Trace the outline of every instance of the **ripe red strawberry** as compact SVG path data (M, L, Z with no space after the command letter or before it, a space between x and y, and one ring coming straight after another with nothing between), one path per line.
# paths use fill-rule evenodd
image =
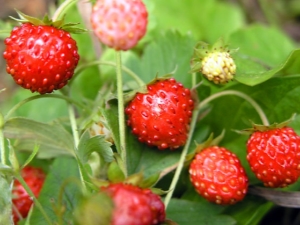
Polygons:
M266 187L284 187L293 183L296 182L300 175L300 138L291 127L284 127L282 128L278 128L262 131L256 131L252 134L247 143L247 159L250 165L251 169L255 174L257 178L263 182Z
M128 125L132 127L132 131L138 138L140 142L144 142L151 146L156 146L160 149L167 149L165 148L175 149L185 144L189 128L189 124L192 114L194 103L191 97L190 90L183 87L183 85L172 78L173 79L159 80L154 83L147 86L148 93L137 93L133 99L126 108L125 111L128 116Z
M4 42L6 46L3 56L6 61L7 65L6 69L7 73L11 74L16 83L26 89L29 89L33 92L38 92L41 94L50 93L54 90L60 89L66 85L69 79L71 79L74 73L75 67L77 66L79 59L76 42L71 37L67 31L48 25L39 25L37 26L30 23L23 23L21 26L15 27L11 33L10 37L6 38Z
M209 201L212 202L223 205L229 204L233 204L237 202L242 200L245 196L248 188L248 178L245 171L236 155L223 147L216 146L212 146L202 150L201 152L197 153L191 164L189 169L190 179L196 191L203 197Z
M165 219L165 209L164 205L159 196L155 195L150 189L142 189L136 186L129 184L119 183L111 184L107 187L102 188L103 191L109 194L112 198L115 207L113 212L113 216L111 225L152 225L161 224Z
M20 219L20 215L22 218L26 218L33 203L32 199L31 198L23 187L18 180L15 180L14 183L12 192L13 196L12 202L15 207L14 207L13 211L13 215L14 223L17 224ZM39 168L31 167L32 166L27 166L22 169L21 174L21 175L25 181L36 197L38 197L39 194L44 182L46 176L44 172ZM18 212L15 210L16 208Z
M148 21L148 14L145 6L141 0L97 0L96 4L94 5L91 17L91 22L95 33L102 43L108 46L117 50L127 50L135 46L140 39L145 35Z

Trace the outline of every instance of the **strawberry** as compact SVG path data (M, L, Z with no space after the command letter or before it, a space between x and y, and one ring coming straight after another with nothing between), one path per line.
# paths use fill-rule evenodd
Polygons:
M300 138L292 128L286 126L284 127L279 127L272 129L258 130L252 133L247 143L247 159L252 170L255 174L257 178L263 182L265 186L274 188L279 187L284 187L293 183L296 182L300 175Z
M204 76L207 77L208 80L212 81L217 84L224 84L233 79L236 72L236 66L231 56L228 52L221 51L217 51L215 52L209 53L208 55L203 58L201 71Z
M12 202L15 207L13 209L13 215L14 223L17 224L20 219L25 218L26 218L31 207L33 203L32 199L31 198L18 180L15 180L14 183L12 192L13 196ZM46 176L44 172L40 168L36 168L31 166L25 166L21 171L21 175L25 181L36 197L38 197L44 182Z
M212 202L223 205L232 204L242 200L245 196L248 188L248 177L237 156L224 147L214 146L210 146L197 153L190 165L189 169L190 179L196 191L203 197L209 201Z
M94 32L101 42L108 46L117 50L127 50L133 48L144 35L145 35L148 21L148 14L145 6L141 0L97 0L96 4L93 7L91 17L91 21Z
M216 84L225 84L232 80L233 80L234 76L236 72L236 64L231 56L231 52L232 54L238 50L229 50L224 43L222 39L220 39L214 45L210 46L208 44L201 42L197 44L194 50L194 55L192 61L192 65L191 72L201 72L208 80L213 82Z
M105 192L112 198L115 207L113 212L113 216L111 225L150 225L161 224L165 219L165 208L159 196L155 195L150 189L142 189L136 186L129 184L119 183L115 183L101 189Z
M164 80L159 80L147 86L148 93L137 93L125 109L125 112L128 116L127 124L132 127L132 131L138 138L139 142L144 142L151 146L156 146L160 149L167 149L165 148L175 149L185 144L189 128L189 124L192 114L194 103L191 97L191 94L189 89L184 88L182 84L177 82L174 78Z
M71 37L69 32L55 27L52 22L39 22L46 25L35 25L26 20L25 22L13 29L10 35L4 42L6 46L3 56L7 64L6 71L12 76L16 83L26 89L29 89L33 92L38 92L41 94L50 93L54 90L60 89L65 86L72 77L79 60L76 42Z

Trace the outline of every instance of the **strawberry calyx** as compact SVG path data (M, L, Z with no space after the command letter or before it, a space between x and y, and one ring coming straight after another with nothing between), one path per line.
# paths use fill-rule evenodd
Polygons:
M200 152L207 148L212 146L216 146L219 145L219 144L223 138L225 134L225 130L223 130L221 134L218 136L214 138L214 136L212 132L206 141L202 142L204 143L196 144L197 145L194 151L190 153L186 156L185 162L188 164L192 161L195 155Z
M249 135L255 132L260 131L258 132L263 132L271 130L283 128L287 126L288 126L289 122L290 124L292 120L293 121L296 115L297 114L293 114L292 117L285 121L278 123L274 123L270 125L266 125L256 124L252 122L252 126L251 128L247 128L240 131L238 131L238 133L243 134Z
M20 18L18 19L19 18L10 17L10 18L21 23L30 23L37 26L52 26L58 29L61 29L74 34L84 33L88 30L82 28L76 27L79 23L65 23L65 15L60 19L53 21L55 20L50 19L48 15L46 14L43 19L36 18L25 14L17 10L16 11Z
M232 57L231 58L231 54L235 53L239 49L229 49L227 44L225 46L223 39L219 39L216 43L211 46L204 42L198 42L195 47L193 57L191 61L191 68L190 73L201 72L208 80L212 81L216 84L224 84L233 79L236 72L236 66Z
M134 98L137 93L147 94L148 92L147 88L148 86L156 83L157 82L165 80L172 78L172 74L174 73L169 73L171 74L166 74L160 77L156 74L155 78L148 83L136 89L126 93L124 96L124 103L126 104L130 102Z

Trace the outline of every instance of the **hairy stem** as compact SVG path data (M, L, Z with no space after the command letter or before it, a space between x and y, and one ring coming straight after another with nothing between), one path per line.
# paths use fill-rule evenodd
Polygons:
M3 132L4 124L4 119L2 114L0 112L0 145L1 159L1 163L4 165L6 165L6 150L5 146L4 131Z
M52 20L54 21L59 19L64 16L65 12L77 2L77 0L67 0L63 2L55 12L53 16L52 15Z
M72 104L68 103L68 110L70 123L72 131L74 143L74 146L76 154L77 156L78 147L80 138L79 137L79 132L76 120L75 111L75 110ZM84 190L87 190L87 188L83 174L85 174L84 173L81 166L79 166L79 173L81 182ZM79 160L77 157L75 158L78 160ZM78 163L80 163L79 161Z
M193 116L191 121L189 135L188 133L188 138L180 157L175 173L170 186L169 191L164 200L165 207L166 209L171 199L176 186L180 176L182 169L183 168L187 153L188 153L189 146L190 146L193 134L196 124L198 116L200 110L197 107L193 112Z
M100 65L106 65L110 66L117 67L117 64L113 62L108 61L104 61L99 60L95 61L94 61L81 66L82 67L78 67L78 69L76 71L74 76L76 76L82 72L85 69L91 66ZM138 75L133 72L133 71L126 67L121 65L121 70L125 72L134 79L139 86L143 86L145 85L144 81L140 79ZM72 78L71 82L73 80Z
M262 109L252 98L245 94L241 92L233 90L226 90L212 95L207 98L201 102L198 106L198 109L202 108L204 106L213 100L220 97L228 95L234 95L242 98L251 104L253 107L257 112L260 117L261 121L262 121L263 125L269 125L269 122L263 110Z
M35 205L40 211L45 219L45 221L48 223L46 224L52 225L52 223L50 219L44 210L42 206L35 196L34 194L28 186L24 179L23 178L20 174L16 174L16 177L17 179L21 184L29 195L33 200Z
M125 138L126 134L125 123L124 106L123 87L122 71L121 64L122 66L121 57L121 53L120 51L116 51L116 65L117 85L118 107L119 128L120 143L120 147L119 152L123 161L123 165L121 165L125 177L127 177L127 165L126 144L126 140Z

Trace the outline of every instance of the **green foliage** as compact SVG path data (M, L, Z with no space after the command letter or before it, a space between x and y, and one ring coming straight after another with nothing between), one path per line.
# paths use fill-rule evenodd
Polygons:
M0 206L1 210L0 219L0 224L11 224L11 216L12 212L11 203L11 197L12 197L11 193L11 189L10 187L11 183L11 179L10 177L5 175L1 175L0 178L0 187L1 191L0 198Z
M43 206L44 210L50 218L53 223L68 224L72 224L73 220L73 212L77 205L80 197L82 193L80 189L79 180L78 166L76 161L72 158L68 157L60 157L55 159L48 174L38 199ZM38 208L34 208L34 209L30 218L30 224L45 224L45 220L42 214Z
M168 208L167 211L168 218L175 221L181 225L187 225L191 224L198 225L206 224L215 225L221 224L228 225L232 225L237 224L235 220L229 216L223 215L218 215L218 212L209 207L205 204L184 200L172 199Z
M249 23L242 8L228 1L214 0L198 0L177 1L145 0L150 15L149 20L148 34L135 49L121 53L123 65L136 74L143 82L148 83L155 78L169 74L188 88L193 88L193 95L200 103L214 94L230 90L238 91L245 94L256 102L262 109L271 123L286 121L292 114L300 112L299 98L300 94L300 54L299 43L295 42L278 26L263 25L259 22ZM86 224L101 224L110 217L111 203L106 197L96 191L108 179L112 181L121 181L125 179L120 162L121 148L118 108L116 93L115 67L95 63L74 76L69 85L60 93L73 99L81 105L74 105L75 121L69 122L68 102L52 98L39 98L18 107L9 118L5 118L6 113L21 101L34 95L26 90L18 89L0 105L1 112L4 116L4 126L0 131L9 142L5 142L5 149L10 145L24 162L30 153L38 148L38 153L31 163L39 165L49 165L47 179L38 199L53 223L60 224L83 224L82 219L91 218ZM219 206L206 202L192 189L187 172L188 168L186 164L167 210L167 218L181 225L223 224L252 225L258 224L265 215L273 206L271 202L250 194L241 202L233 206ZM235 95L225 95L211 101L200 109L200 115L195 124L188 153L193 152L197 143L201 143L207 139L212 132L216 137L225 129L225 134L220 144L237 154L246 170L251 185L262 185L251 171L246 159L246 142L249 137L234 131L251 127L251 122L262 123L261 119L257 112L249 102ZM168 191L183 149L160 151L139 142L130 129L126 127L126 167L129 176L143 175L145 187L153 186L164 191ZM211 83L201 76L200 71L193 74L189 73L195 45L199 41L204 41L212 45L221 37L225 39L230 49L239 49L232 56L237 66L235 80L225 85L219 86ZM98 60L98 53L92 41L90 32L78 35L73 35L77 42L81 59L79 66ZM0 224L9 224L10 204L10 184L4 175L0 177L0 209ZM89 127L95 114L103 116L106 128L112 132L114 143L108 143L103 135L89 136ZM123 71L124 94L139 90L140 86L129 74ZM66 22L81 22L80 27L84 28L85 24L74 3L67 11ZM29 221L31 225L44 224L45 220L39 209L35 206ZM100 61L115 61L115 52L103 46ZM289 124L300 135L300 115ZM91 164L95 151L100 157L95 168ZM300 181L286 189L296 191L300 190ZM6 30L11 28L10 24L0 21L0 25ZM88 190L84 189L80 179L84 180ZM7 32L0 34L0 39L5 37ZM5 91L0 90L0 98ZM82 125L74 128L74 123ZM100 216L94 216L99 210ZM81 219L81 209L84 213ZM91 191L87 195L84 191Z

